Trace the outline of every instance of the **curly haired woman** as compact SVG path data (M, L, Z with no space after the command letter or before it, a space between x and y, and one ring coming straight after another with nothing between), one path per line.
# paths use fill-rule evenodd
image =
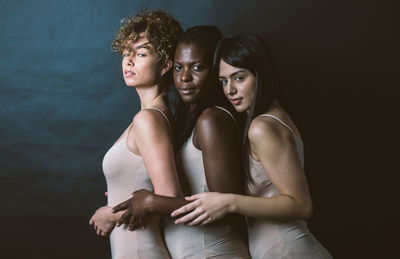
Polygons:
M122 67L123 75L126 85L135 89L140 99L141 109L134 117L133 121L106 154L103 161L103 170L107 181L108 201L107 205L99 208L88 222L93 225L98 235L106 236L110 232L110 238L112 258L171 258L164 244L160 229L160 218L156 216L146 218L146 228L138 228L132 231L123 226L115 227L117 221L124 212L112 213L112 207L130 198L133 191L140 189L146 189L160 195L171 197L178 197L180 192L174 157L172 122L166 99L165 91L170 75L169 71L171 67L177 38L182 31L179 23L171 16L161 11L152 11L138 14L131 18L125 19L112 45L114 51L122 54Z

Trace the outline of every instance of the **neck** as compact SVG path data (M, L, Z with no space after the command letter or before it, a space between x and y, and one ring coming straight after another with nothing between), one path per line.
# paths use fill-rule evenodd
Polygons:
M192 103L188 105L190 106L189 107L192 112L193 112L197 105L198 104Z
M153 106L156 101L157 101L159 96L161 96L161 92L159 90L158 84L150 87L136 88L136 90L138 94L140 99L141 109L146 109Z

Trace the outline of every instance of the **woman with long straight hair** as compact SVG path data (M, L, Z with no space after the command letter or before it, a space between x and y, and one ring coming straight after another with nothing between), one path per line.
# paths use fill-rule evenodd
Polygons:
M171 213L174 217L187 213L175 222L196 225L205 225L221 218L230 213L239 213L247 216L249 247L251 257L256 259L295 258L303 259L318 258L332 258L328 252L309 231L306 225L306 221L312 214L312 203L303 167L303 143L299 132L290 117L280 104L280 89L278 73L273 57L266 43L259 37L250 35L232 38L227 38L221 41L216 50L214 62L219 72L219 78L226 97L230 101L237 111L246 115L242 145L242 157L246 174L245 189L246 195L214 193L195 194L185 199L192 202Z

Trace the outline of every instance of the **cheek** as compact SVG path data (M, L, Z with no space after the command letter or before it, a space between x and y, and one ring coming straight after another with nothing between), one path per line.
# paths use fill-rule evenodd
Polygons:
M244 85L242 90L246 96L250 97L252 99L254 97L255 91L255 85L251 83L249 84Z
M194 80L198 88L204 91L205 90L211 85L209 73L208 72L204 72L196 75L194 75Z
M220 87L224 88L223 89L224 95L228 97L228 92L227 94L228 89L227 85L225 85Z
M179 78L180 80L180 76L179 71L178 73L175 69L173 72L172 78L173 76L174 84L177 85L178 85L180 81Z

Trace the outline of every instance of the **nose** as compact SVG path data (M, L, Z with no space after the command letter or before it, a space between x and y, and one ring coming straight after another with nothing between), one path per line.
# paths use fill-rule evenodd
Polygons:
M134 66L133 55L131 54L127 57L126 62L127 60L127 65L130 66Z
M226 91L227 95L232 95L236 93L236 89L234 84L231 80L227 80L229 81L226 84Z
M180 80L183 82L188 82L192 81L193 78L192 77L191 71L188 69L183 69L181 74L180 76Z

